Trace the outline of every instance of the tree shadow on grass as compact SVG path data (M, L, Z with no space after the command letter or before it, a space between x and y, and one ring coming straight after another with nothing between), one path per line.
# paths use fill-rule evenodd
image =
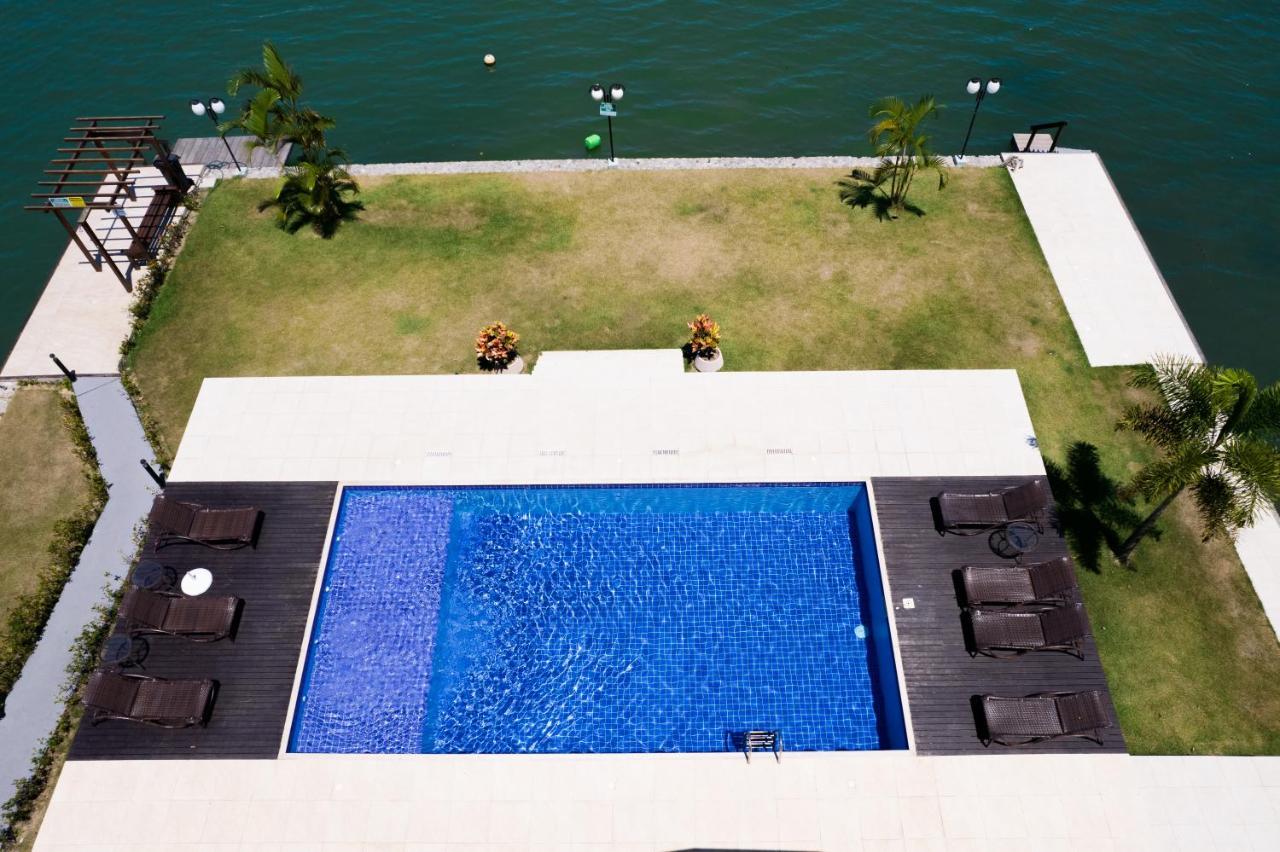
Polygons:
M1077 561L1091 572L1100 573L1104 548L1114 554L1126 536L1144 518L1129 499L1122 494L1119 484L1102 471L1096 445L1081 441L1068 447L1065 466L1047 458L1044 463L1056 502L1059 522L1063 530L1069 533L1075 546Z
M909 213L919 217L926 215L926 211L906 199L900 208L894 208L888 198L874 186L856 184L847 178L839 182L841 202L847 206L862 209L871 208L879 221L887 221L897 219L901 213Z

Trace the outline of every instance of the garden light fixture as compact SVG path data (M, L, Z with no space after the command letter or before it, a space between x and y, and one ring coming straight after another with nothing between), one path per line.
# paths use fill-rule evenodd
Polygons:
M976 77L970 79L966 85L967 93L976 96L975 106L960 154L955 157L955 162L960 163L964 161L965 156L978 111L985 96L989 94L994 95L1000 90L1002 83L1000 78L994 77L984 81Z
M218 119L226 110L225 102L216 97L210 98L207 102L197 98L190 99L190 108L192 113L197 116L208 116L219 129L219 137L224 143L238 171L242 168L219 123Z
M612 119L617 113L613 104L623 98L625 94L625 87L619 83L612 83L607 90L602 84L596 83L590 87L590 97L600 105L600 114L607 118L610 150L610 164L616 163L612 126Z

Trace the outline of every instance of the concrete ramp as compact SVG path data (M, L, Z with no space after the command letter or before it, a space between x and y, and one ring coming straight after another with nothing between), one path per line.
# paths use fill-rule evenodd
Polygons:
M1098 155L1094 153L1058 153L1048 154L1017 154L1022 166L1011 171L1012 178L1087 355L1093 366L1125 365L1145 362L1158 354L1175 354L1203 360L1201 351Z

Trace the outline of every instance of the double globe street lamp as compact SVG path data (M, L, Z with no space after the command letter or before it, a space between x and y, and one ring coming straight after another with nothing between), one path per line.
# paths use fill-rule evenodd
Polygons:
M617 113L613 104L624 98L625 90L622 84L614 83L607 89L597 82L591 86L590 93L591 98L600 105L600 114L608 119L608 130L610 150L610 163L616 162L614 151L614 145L612 129L612 119Z
M219 122L219 117L225 112L226 106L221 98L210 98L207 102L197 98L190 99L190 109L195 116L203 116L207 115L219 130L219 137L224 143L238 171L242 168L237 159L232 148L227 140Z
M978 111L986 95L994 95L1000 90L1002 83L1000 78L993 77L985 81L978 78L971 78L966 85L966 91L970 94L976 96L975 106L960 154L956 158L956 163L963 162Z

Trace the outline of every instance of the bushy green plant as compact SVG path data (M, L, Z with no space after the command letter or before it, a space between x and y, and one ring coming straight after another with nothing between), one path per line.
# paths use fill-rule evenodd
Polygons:
M332 238L341 223L354 219L364 205L352 197L359 193L359 187L344 167L344 155L340 149L329 149L322 151L309 151L299 163L285 168L285 176L275 197L259 203L259 210L274 208L278 226L290 234L308 226L323 238Z
M937 173L939 191L946 185L948 174L945 160L930 150L927 137L919 128L925 120L936 116L938 108L933 97L926 95L910 106L897 97L882 98L870 107L870 117L877 119L868 133L880 162L872 169L854 168L848 177L838 181L840 200L846 205L863 208L872 206L881 219L895 219L904 211L923 216L923 210L907 201L907 195L918 172L929 169Z
M1231 537L1238 529L1252 525L1261 510L1280 500L1280 381L1260 390L1254 377L1244 370L1206 365L1179 357L1168 357L1134 370L1129 383L1135 387L1150 390L1164 398L1160 404L1130 406L1117 426L1137 432L1161 451L1161 457L1135 474L1130 488L1159 503L1119 548L1117 556L1126 562L1140 541L1152 533L1160 516L1183 490L1191 491L1203 525L1203 541Z
M244 86L257 87L258 91L243 105L241 115L227 123L227 128L242 129L253 137L252 146L269 147L276 153L285 142L297 143L306 151L317 151L326 149L325 132L336 124L333 120L300 103L303 87L302 80L284 60L270 41L263 43L262 69L248 68L237 72L228 83L228 92L234 98Z

